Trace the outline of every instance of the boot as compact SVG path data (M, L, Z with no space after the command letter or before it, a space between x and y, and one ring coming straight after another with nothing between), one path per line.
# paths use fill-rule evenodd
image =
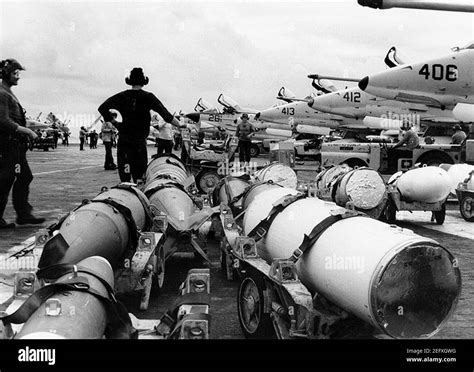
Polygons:
M2 218L0 218L0 229L8 229L15 228L15 224L13 223L8 223Z
M19 216L17 217L16 222L16 223L20 225L31 224L40 224L44 222L45 220L45 218L39 218L34 216L30 214L31 215Z

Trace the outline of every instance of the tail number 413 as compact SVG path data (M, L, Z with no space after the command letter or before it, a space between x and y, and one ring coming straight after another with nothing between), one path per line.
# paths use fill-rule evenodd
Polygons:
M446 66L439 64L435 64L431 65L431 70L429 64L424 64L419 72L420 75L424 76L427 81L430 77L434 80L440 81L445 80L453 82L458 79L458 70L456 65L451 64Z

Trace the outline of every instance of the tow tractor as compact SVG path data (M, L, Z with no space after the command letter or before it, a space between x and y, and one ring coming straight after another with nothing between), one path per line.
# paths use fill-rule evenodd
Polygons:
M193 143L188 129L182 129L182 146L181 159L185 164L194 174L196 185L199 191L205 194L211 193L217 185L220 180L226 173L221 170L233 160L238 143L236 137L230 136L222 146L199 146Z
M321 147L321 159L323 167L328 167L332 165L337 165L345 163L351 167L360 166L368 166L383 174L393 174L399 171L407 170L413 167L417 163L437 166L443 163L448 164L456 164L462 161L461 145L443 144L420 144L420 146L412 151L398 151L396 154L390 151L394 144L382 143L353 143L341 141L334 141L336 142L323 143ZM474 163L474 157L467 156L470 152L466 152L466 163ZM474 146L474 140L467 140L467 147ZM396 156L396 161L393 162L389 161L389 156Z

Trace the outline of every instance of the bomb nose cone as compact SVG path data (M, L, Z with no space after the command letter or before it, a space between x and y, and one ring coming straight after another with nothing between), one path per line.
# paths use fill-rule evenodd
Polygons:
M367 76L365 77L361 80L360 81L358 84L359 88L364 91L367 87L369 83L369 77Z
M455 308L461 292L461 276L459 268L455 264L455 258L447 251L437 244L415 244L402 251L385 266L374 285L372 292L372 307L377 320L386 333L395 338L427 338L438 332L451 315Z
M260 112L259 112L255 114L255 120L259 120L260 116Z
M200 114L198 113L189 113L191 114L186 114L185 117L197 123L200 121Z

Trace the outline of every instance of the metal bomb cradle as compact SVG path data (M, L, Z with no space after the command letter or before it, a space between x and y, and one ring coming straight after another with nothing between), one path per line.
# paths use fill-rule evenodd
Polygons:
M222 147L218 146L198 146L192 142L189 130L184 129L181 131L183 147L182 148L181 158L184 163L191 171L194 175L196 180L196 185L199 191L203 193L208 194L212 192L221 178L222 178L225 172L220 172L224 166L233 160L238 143L236 137L229 137Z

